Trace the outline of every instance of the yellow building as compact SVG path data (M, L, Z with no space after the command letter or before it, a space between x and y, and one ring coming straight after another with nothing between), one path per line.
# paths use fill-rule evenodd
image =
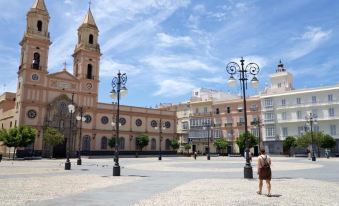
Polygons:
M111 124L116 112L116 105L98 102L98 93L100 61L99 31L90 8L78 30L78 40L75 45L73 65L73 74L69 73L65 68L59 72L53 73L48 73L48 52L51 44L49 32L49 23L50 17L47 9L44 0L36 0L27 14L27 24L25 33L21 42L21 58L18 75L17 93L11 93L7 92L0 96L0 123L4 129L22 125L31 125L39 131L34 144L30 148L26 148L26 152L34 148L36 154L46 154L49 149L43 141L43 132L46 127L53 127L59 129L65 136L71 147L71 154L75 155L79 145L82 152L89 155L104 154L110 154L114 151L107 146L108 140L115 132ZM144 153L156 153L160 147L166 152L171 153L169 142L176 137L176 116L175 112L128 106L120 106L120 115L120 149L122 154L134 153L136 149L135 137L142 133L146 133L150 138L149 145L144 149ZM75 117L79 115L82 106L86 120L82 125L82 137L79 136L79 123ZM66 146L66 140L63 144L55 147L54 156L59 157L65 156ZM154 128L159 124L161 119L165 128L160 142L159 131ZM68 111L68 105L73 102L77 109L72 117ZM3 145L0 152L7 153L6 149ZM72 121L72 131L69 129Z

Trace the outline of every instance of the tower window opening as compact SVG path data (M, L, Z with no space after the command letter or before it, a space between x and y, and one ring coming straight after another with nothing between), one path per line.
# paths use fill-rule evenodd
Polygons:
M36 54L35 52L33 56L32 67L33 69L37 69L38 70L40 66L40 54L36 52Z
M37 27L38 31L42 31L42 23L43 25L42 21L39 20L37 23Z
M87 79L93 79L92 72L92 65L90 64L88 64L87 69Z
M94 38L92 34L90 34L89 37L89 44L93 44L93 40Z

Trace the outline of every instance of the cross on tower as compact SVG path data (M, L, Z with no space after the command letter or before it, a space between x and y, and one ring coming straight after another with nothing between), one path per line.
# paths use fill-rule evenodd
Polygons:
M67 62L66 61L62 64L64 65L64 70L66 70L67 66Z
M89 0L88 5L89 3L89 10L91 7L91 3L92 5L91 0Z

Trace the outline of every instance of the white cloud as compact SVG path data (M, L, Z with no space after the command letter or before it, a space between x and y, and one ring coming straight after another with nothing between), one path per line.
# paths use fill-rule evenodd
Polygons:
M72 4L73 3L72 0L64 0L64 3L67 4Z
M206 12L206 9L204 5L203 4L199 4L195 6L194 5L193 12L197 13L202 14Z
M121 72L126 73L129 75L136 75L141 73L141 69L138 68L133 65L128 64L120 63L112 59L104 58L103 58L100 63L100 76L103 77L110 77L114 76L118 73L119 69Z
M159 84L160 89L156 92L153 94L156 96L174 97L180 96L183 95L190 93L192 89L196 88L196 86L195 85L191 83L189 79L182 78L179 78L175 79L162 79L157 81L158 86Z
M246 61L244 62L245 66L249 63L255 63L260 67L258 68L263 68L267 65L268 61L265 57L254 55L252 56L246 56L242 58ZM232 61L238 63L240 66L240 61L241 57L237 58L232 58L231 62Z
M227 80L226 78L218 77L214 77L210 78L200 78L200 80L206 82L210 83L225 84L225 83Z
M307 31L305 32L301 35L297 37L292 38L296 43L294 47L286 54L287 58L291 60L297 59L306 55L310 53L317 48L323 43L330 38L332 31L333 30L328 30L326 31L319 27L307 27Z
M140 3L140 5L135 7L135 1L129 2L134 5L133 7L126 13L121 13L120 16L130 16L129 18L134 20L131 28L120 32L120 34L109 39L103 44L103 52L107 52L112 49L117 48L121 51L132 49L138 46L146 43L152 33L156 33L156 29L158 25L168 18L179 8L187 6L190 1L174 1L176 0L168 1L148 1L144 2L145 4ZM101 13L101 18L98 20L104 20L102 19L107 18L105 21L111 21L111 15L103 16ZM138 18L134 17L138 14L143 15L142 18ZM124 8L131 8L127 5L124 5ZM112 26L105 25L107 26L105 27L112 28ZM121 23L125 22L120 20L120 24ZM114 15L119 15L119 11L118 13ZM148 15L148 18L144 17ZM129 13L131 9L131 13Z
M214 68L199 60L191 57L189 56L178 56L173 55L169 56L153 56L145 58L142 62L156 69L161 72L172 72L174 68L177 71L181 70L192 71L199 71L203 70L211 72L215 71L215 69Z
M331 30L325 31L324 31L319 27L308 27L306 32L304 33L303 34L300 39L317 43L324 40L328 39L332 31Z
M157 36L159 43L160 46L164 47L181 46L193 46L194 44L192 38L188 36L182 36L176 37L163 33L158 33Z

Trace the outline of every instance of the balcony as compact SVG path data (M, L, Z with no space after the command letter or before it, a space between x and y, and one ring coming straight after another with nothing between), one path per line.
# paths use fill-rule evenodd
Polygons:
M245 122L237 122L237 126L244 126L245 124Z
M190 113L189 116L192 117L211 117L212 116L212 112L207 112L205 113Z
M216 123L212 126L217 127L221 127L223 125L220 123Z
M274 110L274 106L272 105L265 105L262 107L262 111L270 111Z
M335 105L339 104L339 101L330 101L324 100L326 101L318 101L314 103L315 102L309 101L303 102L300 104L294 103L296 104L289 104L275 106L277 110L282 109L287 109L300 108L304 108L318 106L326 106Z
M275 123L275 119L264 119L264 123L267 124L274 124Z
M250 111L253 112L254 112L258 111L258 107L250 107Z
M256 121L251 121L250 125L253 126L257 126L258 122Z
M231 123L226 123L224 124L226 128L227 127L232 127L233 125L232 121Z

